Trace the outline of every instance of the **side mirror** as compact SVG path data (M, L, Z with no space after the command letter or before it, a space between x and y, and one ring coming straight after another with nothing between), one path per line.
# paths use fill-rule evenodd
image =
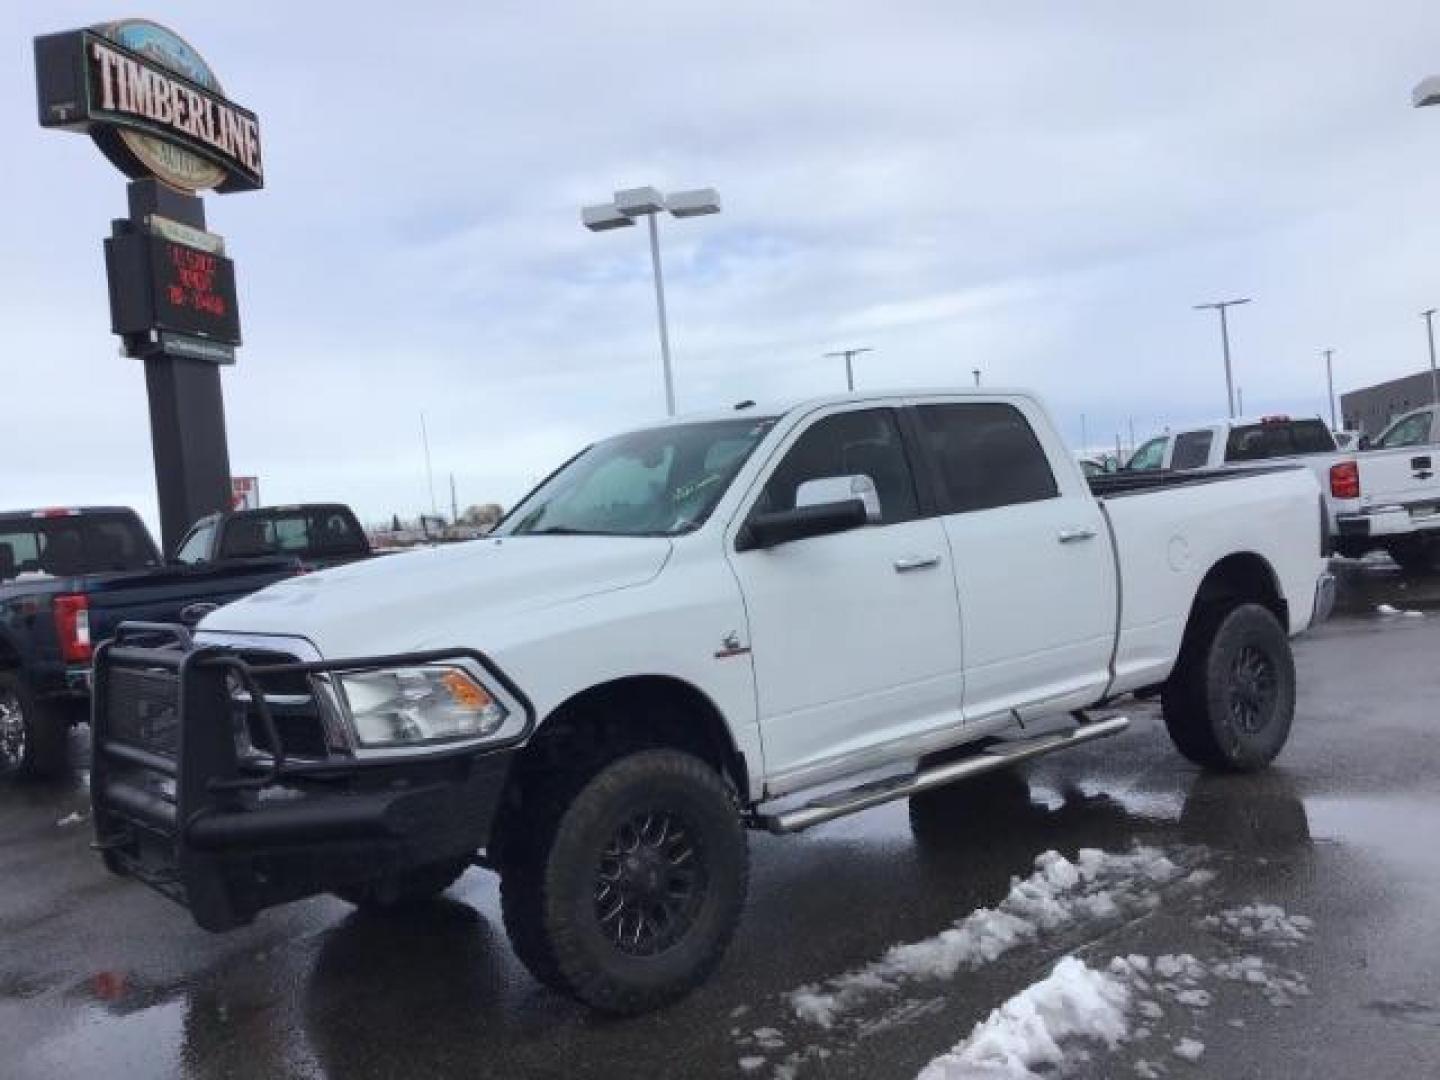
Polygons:
M795 509L755 515L743 525L736 539L736 551L767 549L787 542L846 531L865 526L869 521L869 514L863 501L859 497L844 500L796 507Z
M1372 448L1372 440L1368 434L1363 434L1358 437L1357 448L1361 451L1366 451Z
M858 499L864 506L868 523L879 523L882 517L880 500L873 480L867 474L852 475L816 479L802 482L796 490L795 508L810 507Z

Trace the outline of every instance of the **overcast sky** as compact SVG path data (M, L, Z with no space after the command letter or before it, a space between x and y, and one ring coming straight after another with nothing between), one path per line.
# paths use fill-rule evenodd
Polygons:
M143 372L111 338L100 241L125 205L123 179L84 136L40 130L35 117L31 37L138 13L173 27L204 55L232 97L260 114L266 163L264 191L207 198L209 220L236 259L246 346L224 379L233 472L259 475L266 502L345 499L370 520L429 509L418 417L426 413L441 504L453 471L462 503L512 500L584 441L664 411L645 232L586 233L578 209L627 186L718 187L721 216L661 223L680 410L843 390L843 365L820 354L862 344L878 350L856 360L859 387L968 384L976 367L986 382L1038 389L1076 444L1084 414L1091 444L1225 412L1215 316L1190 310L1197 301L1254 296L1232 319L1236 366L1247 412L1324 410L1323 347L1335 347L1338 390L1420 370L1426 362L1421 308L1440 305L1440 112L1409 107L1412 85L1440 67L1440 5L1430 0L1163 3L850 3L406 4L152 3L130 6L10 1L3 8L0 290L1 506L126 502L156 521Z

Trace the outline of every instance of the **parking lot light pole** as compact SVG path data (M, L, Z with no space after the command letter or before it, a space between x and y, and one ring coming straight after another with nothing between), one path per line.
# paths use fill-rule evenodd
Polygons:
M1195 305L1195 310L1215 310L1219 313L1227 395L1228 416L1233 419L1236 414L1236 398L1233 381L1230 345L1228 331L1227 308L1252 302L1250 298L1238 298L1229 300Z
M712 188L690 190L664 195L653 186L616 191L612 202L582 207L582 222L588 230L598 232L632 226L638 216L647 218L657 310L667 416L675 416L675 400L672 364L658 235L657 216L665 210L677 218L702 216L720 212L719 194Z
M875 351L870 347L860 347L824 353L824 358L844 358L846 375L847 391L854 392L853 363L853 358L860 354Z
M1327 397L1331 419L1331 431L1339 430L1336 415L1336 410L1333 383L1333 373L1332 360L1334 349L1328 349L1322 350L1326 365L1327 385Z
M1426 322L1432 387L1432 404L1440 405L1440 372L1437 372L1436 350L1433 319L1437 309L1431 308L1421 313Z

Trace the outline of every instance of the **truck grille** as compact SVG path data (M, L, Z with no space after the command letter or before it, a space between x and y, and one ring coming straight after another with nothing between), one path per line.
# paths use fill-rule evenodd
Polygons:
M178 755L179 723L179 680L174 671L122 668L113 669L108 680L108 710L112 738L154 753L173 758Z
M280 673L276 674L257 674L255 678L265 696L266 703L287 757L313 759L324 759L330 751L323 716L308 675ZM246 693L238 692L232 697L236 711L237 728L243 724L250 746L264 754L274 753L274 748L257 709ZM244 650L238 656L253 667L295 663L297 657L273 651Z

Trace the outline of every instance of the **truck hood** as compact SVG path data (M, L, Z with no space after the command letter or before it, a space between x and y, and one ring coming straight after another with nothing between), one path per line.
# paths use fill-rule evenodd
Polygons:
M487 539L390 555L289 579L222 608L206 617L198 629L207 632L278 635L307 638L328 658L396 653L430 647L436 625L449 622L461 611L471 618L484 613L503 625L503 618L649 582L660 572L672 548L669 539L650 537L523 536ZM479 642L446 642L475 647Z

